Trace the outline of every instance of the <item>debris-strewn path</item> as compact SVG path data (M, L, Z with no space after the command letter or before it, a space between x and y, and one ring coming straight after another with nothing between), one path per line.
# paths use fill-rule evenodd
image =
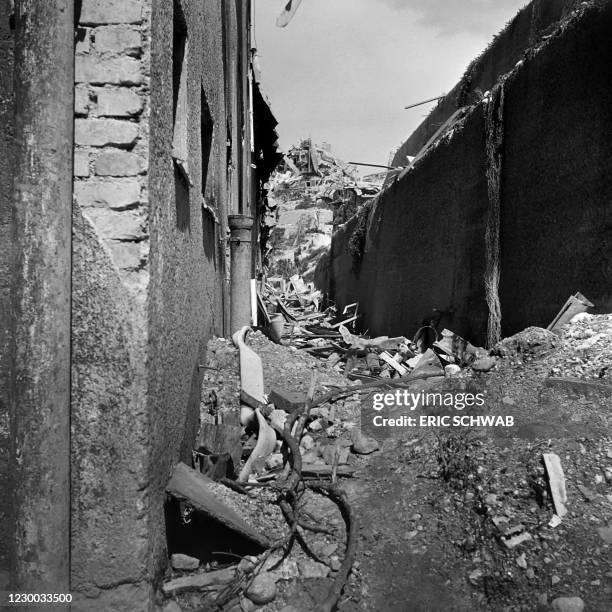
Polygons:
M475 610L608 611L612 602L612 459L610 369L612 350L612 316L584 316L566 328L561 338L535 327L504 341L493 351L492 368L480 373L467 365L459 375L476 381L486 392L486 412L515 417L514 428L421 428L358 453L355 433L360 424L361 393L316 408L300 445L304 463L333 464L336 449L352 478L339 478L360 525L357 557L339 604L339 610L464 611ZM314 559L306 555L297 542L284 561L276 554L267 562L265 576L257 585L265 594L249 592L240 600L244 609L253 609L257 600L265 611L313 610L326 597L342 562L346 532L336 506L325 497L307 491L298 502L312 522L333 533L317 533L301 530ZM277 345L258 332L248 336L248 343L262 359L267 392L278 387L305 393L315 370L320 391L346 386L347 381L330 359L318 359L293 346ZM248 500L217 484L221 497L269 535L281 535L287 528L269 492L256 490ZM211 364L218 369L207 371L207 384L229 406L238 406L238 359L231 344L217 339L211 347ZM544 454L559 457L567 493L567 514L559 520L543 458ZM201 592L176 597L184 610L205 609ZM257 469L264 476L275 464L268 460ZM207 416L210 404L202 405Z

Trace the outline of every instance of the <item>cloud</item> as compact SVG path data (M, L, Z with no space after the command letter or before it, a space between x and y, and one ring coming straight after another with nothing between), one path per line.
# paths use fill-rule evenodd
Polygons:
M496 31L491 31L491 23L497 23L498 30L503 28L506 22L513 17L520 8L526 4L527 0L381 0L393 10L408 10L416 14L420 23L444 34L450 34L463 32L494 35Z

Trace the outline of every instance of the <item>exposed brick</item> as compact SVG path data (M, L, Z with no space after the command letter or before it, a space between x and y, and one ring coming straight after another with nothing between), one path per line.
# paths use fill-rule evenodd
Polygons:
M74 167L73 172L74 176L79 177L85 177L89 176L89 155L84 152L75 151L74 156Z
M137 93L126 89L101 89L97 91L98 109L98 116L134 116L140 113L143 107L143 100Z
M83 86L75 86L75 96L74 100L75 114L80 115L87 115L89 111L90 102L89 95L87 88Z
M142 242L125 242L109 241L108 245L111 249L113 261L118 268L128 270L135 270L141 267L143 256Z
M83 0L80 17L80 23L90 25L122 23L139 23L142 19L142 6L140 0Z
M91 55L78 55L75 59L75 81L82 83L86 82L93 84L122 84L126 85L139 84L142 82L141 64L139 60L129 57L109 58L105 59L89 54Z
M143 160L137 154L116 150L114 151L104 151L99 154L95 161L95 174L102 176L133 176L139 174L143 168Z
M106 208L89 208L83 212L92 222L100 234L105 238L113 240L138 240L146 237L146 222L141 210L133 210L117 211Z
M95 29L95 47L98 53L133 54L139 54L141 50L141 35L139 31L133 28L126 26L121 25L117 26L106 26Z
M125 121L110 119L75 119L75 143L81 145L97 146L116 145L129 145L134 143L138 136L138 125Z
M74 185L74 190L75 196L80 205L84 207L107 207L113 209L120 209L140 203L140 185L137 179L127 180L103 181L99 180L77 181Z

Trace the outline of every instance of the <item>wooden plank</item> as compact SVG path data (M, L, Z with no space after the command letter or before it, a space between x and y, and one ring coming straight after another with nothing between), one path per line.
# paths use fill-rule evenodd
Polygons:
M562 519L567 513L566 505L567 501L567 496L564 475L559 456L553 453L544 453L543 458L548 476L551 493L556 514Z
M388 364L392 366L401 376L405 375L409 370L401 364L396 361L388 352L384 351L384 352L380 353L380 358L384 360Z
M171 478L166 487L166 492L180 501L187 503L198 511L217 521L246 539L264 548L268 548L270 544L269 540L253 528L232 509L217 498L210 488L213 481L183 463L178 463L175 468Z

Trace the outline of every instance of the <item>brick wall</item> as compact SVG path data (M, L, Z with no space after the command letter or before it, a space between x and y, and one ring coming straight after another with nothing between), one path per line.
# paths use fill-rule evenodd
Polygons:
M75 122L74 189L75 201L82 209L83 214L95 227L127 286L140 291L147 286L148 232L147 198L148 136L149 111L148 107L150 18L148 5L140 0L84 0L79 18L75 63Z

